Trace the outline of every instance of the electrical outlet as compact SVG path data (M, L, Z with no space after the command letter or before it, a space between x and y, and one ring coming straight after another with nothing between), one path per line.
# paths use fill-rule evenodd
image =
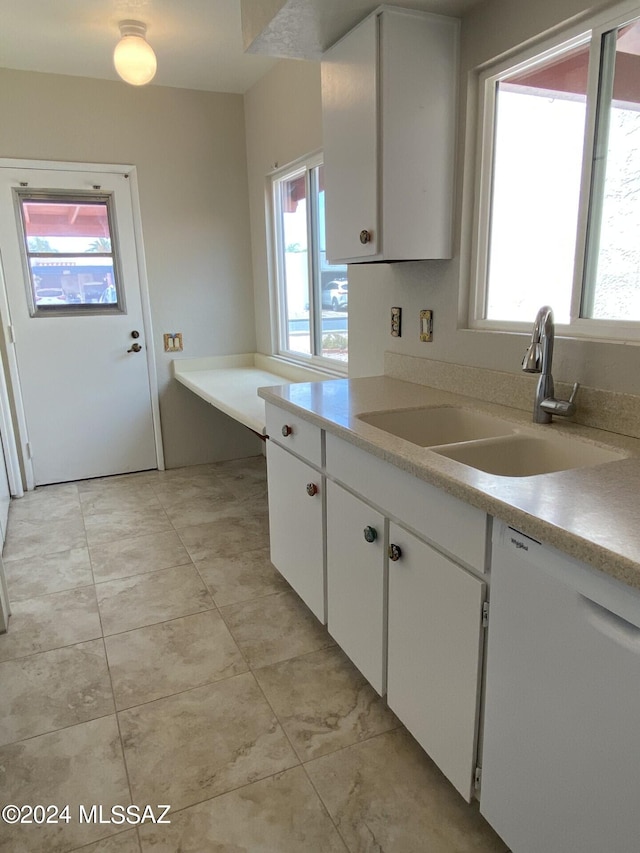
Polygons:
M391 335L395 337L401 337L401 321L402 309L399 307L391 307Z
M179 352L183 351L183 346L182 333L165 333L163 337L164 341L164 352Z
M433 339L433 313L431 309L420 310L420 342L431 342Z

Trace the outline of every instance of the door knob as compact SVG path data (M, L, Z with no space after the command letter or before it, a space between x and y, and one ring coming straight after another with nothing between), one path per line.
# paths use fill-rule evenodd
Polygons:
M134 343L131 348L126 352L129 353L133 352L137 353L140 352L142 348L140 344L136 343Z
M369 243L371 240L371 232L365 229L360 232L359 237L360 241L362 245Z
M388 550L388 556L391 561L398 561L401 557L402 554L401 549L398 545L390 544Z
M316 484L312 483L308 483L306 487L307 494L311 497L315 496L318 492L318 488Z
M371 526L364 527L364 537L365 541L369 543L373 543L377 538L377 532L375 528Z

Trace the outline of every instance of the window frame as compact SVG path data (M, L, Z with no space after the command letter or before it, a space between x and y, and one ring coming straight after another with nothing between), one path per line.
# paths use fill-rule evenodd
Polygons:
M91 315L127 314L116 225L114 192L102 192L75 190L71 191L51 189L32 189L19 187L14 189L14 202L29 314L32 318L53 317L75 317ZM67 305L37 305L35 298L35 289L30 261L32 257L59 257L60 253L32 252L29 248L25 224L23 203L31 200L46 203L88 204L93 203L104 204L106 210L111 248L110 253L102 252L91 253L81 252L70 252L62 253L64 257L111 257L115 291L117 298L116 302L95 303L71 303Z
M322 151L302 157L268 174L268 192L269 196L267 224L268 233L267 244L271 257L269 266L271 281L270 294L272 341L272 354L287 361L309 367L314 367L339 376L346 376L348 372L348 362L316 354L321 350L322 320L321 302L321 279L319 267L319 248L317 242L319 209L317 189L312 171L324 163ZM285 250L279 188L282 182L300 175L305 176L305 193L307 201L307 267L309 287L309 311L310 355L287 349Z
M569 324L556 324L557 334L575 338L619 342L640 341L640 321L600 320L580 316L587 286L586 279L593 265L589 241L590 224L597 216L594 187L602 178L598 176L600 168L595 162L594 154L598 132L598 100L604 35L640 17L640 5L637 0L629 0L593 16L523 50L513 51L506 57L476 69L475 80L477 88L475 103L477 114L473 222L471 250L468 326L471 330L498 332L529 332L534 318L529 322L494 320L485 318L488 289L488 272L496 108L496 83L507 76L527 70L581 45L589 44L589 61L585 127Z

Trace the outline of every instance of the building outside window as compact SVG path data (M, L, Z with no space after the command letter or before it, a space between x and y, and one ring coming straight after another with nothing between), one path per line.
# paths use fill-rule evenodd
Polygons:
M282 171L273 177L273 235L276 275L277 333L277 353L301 361L330 365L333 369L346 370L348 358L348 286L346 265L332 265L326 261L323 164L320 157L313 157Z
M15 194L30 309L32 316L56 314L77 315L81 313L112 313L122 311L124 306L119 284L119 266L112 226L111 196L93 193L72 195L53 191L32 191L19 189Z

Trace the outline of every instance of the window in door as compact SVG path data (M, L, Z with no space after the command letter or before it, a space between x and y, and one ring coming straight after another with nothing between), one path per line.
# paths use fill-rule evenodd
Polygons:
M640 19L612 18L609 11L607 20L594 20L592 30L538 54L485 73L480 79L484 126L475 258L475 306L471 324L479 328L516 329L531 323L542 303L552 305L557 322L570 333L596 338L638 339L640 328Z
M28 300L31 316L77 314L82 312L121 313L124 309L124 302L120 286L119 267L112 222L111 195L74 195L16 190L16 202L22 239L23 260L28 288Z
M313 158L281 172L273 178L274 240L276 262L278 347L279 354L304 361L329 361L335 369L346 368L348 357L348 286L346 265L333 265L326 262L323 165L319 158Z

